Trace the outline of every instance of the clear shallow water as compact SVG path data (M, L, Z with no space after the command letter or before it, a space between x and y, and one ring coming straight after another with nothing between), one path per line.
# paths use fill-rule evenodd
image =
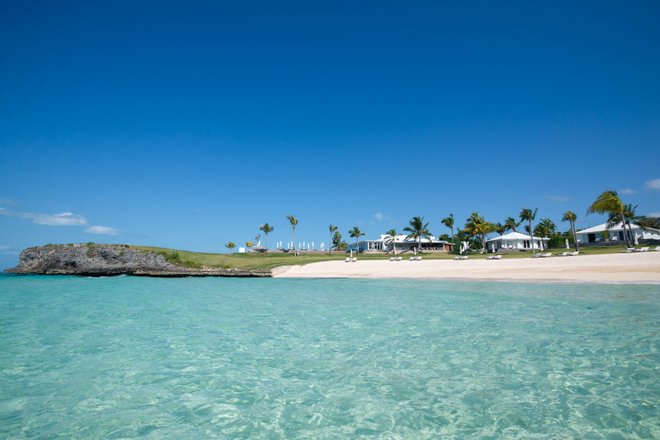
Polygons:
M660 286L567 285L375 280L185 279L38 277L0 276L0 438L394 438L660 438Z

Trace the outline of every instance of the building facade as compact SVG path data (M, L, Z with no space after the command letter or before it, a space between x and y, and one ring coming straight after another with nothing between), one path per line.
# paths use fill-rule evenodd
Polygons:
M391 236L383 234L379 239L358 241L357 245L355 242L347 244L347 251L372 252L409 252L420 251L419 246L421 245L421 252L452 252L454 244L443 240L440 240L433 236L429 238L421 238L421 243L415 240L406 238L408 236L403 234L397 235L393 240Z

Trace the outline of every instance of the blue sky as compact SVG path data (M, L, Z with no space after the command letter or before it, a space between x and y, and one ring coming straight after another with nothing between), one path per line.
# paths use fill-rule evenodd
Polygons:
M226 241L241 243L253 239L264 221L276 226L269 244L290 239L287 213L299 217L298 241L326 241L328 224L337 224L344 235L356 224L371 237L394 227L400 230L412 216L423 215L436 235L447 231L439 221L451 211L461 225L473 210L496 222L518 214L523 207L539 208L539 217L549 217L558 224L565 209L579 213L579 227L597 224L600 216L585 217L587 207L602 190L615 189L642 214L660 213L660 30L659 2L390 2L15 2L0 3L0 268L15 264L20 248L47 243L121 242L223 252Z

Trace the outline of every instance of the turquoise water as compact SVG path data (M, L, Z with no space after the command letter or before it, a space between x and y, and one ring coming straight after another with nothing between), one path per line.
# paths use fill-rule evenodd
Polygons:
M0 276L0 438L308 438L317 439L362 438L404 439L443 438L660 438L660 286L564 285L381 280L185 279L38 277Z

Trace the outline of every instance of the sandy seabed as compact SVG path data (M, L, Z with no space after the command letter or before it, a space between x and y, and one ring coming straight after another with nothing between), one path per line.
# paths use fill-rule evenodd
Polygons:
M504 257L500 260L473 259L463 260L435 260L409 261L406 256L402 261L374 260L359 260L350 264L342 261L330 261L278 268L273 271L274 277L303 278L392 278L415 279L455 279L478 280L576 282L601 283L639 283L660 284L660 252L651 251L643 253L630 253L595 255L583 255L563 257L555 256L544 258L510 258Z

